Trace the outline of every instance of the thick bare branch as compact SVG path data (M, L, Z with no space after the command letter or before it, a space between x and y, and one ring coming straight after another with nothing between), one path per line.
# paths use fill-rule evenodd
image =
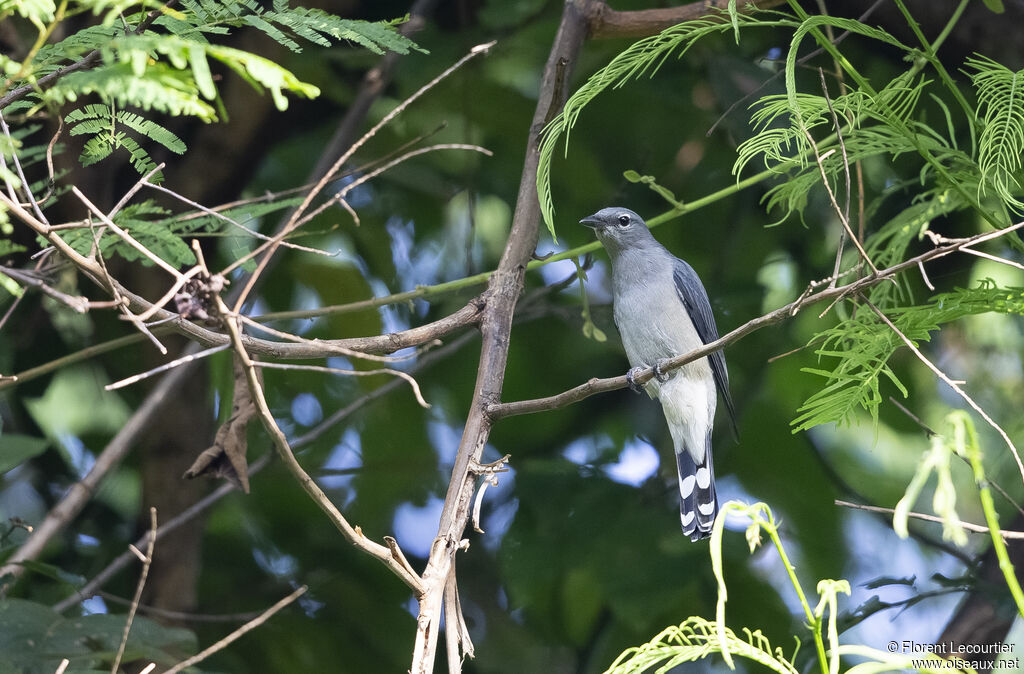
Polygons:
M714 10L726 10L730 0L702 0L677 7L628 11L615 11L603 2L594 3L589 11L588 18L589 37L597 39L610 38L638 38L653 35L665 29L682 22L707 17ZM784 4L786 0L761 0L753 3L741 3L741 11L747 11L747 7L751 4L762 10Z
M470 514L475 481L471 468L479 459L489 436L492 421L485 413L486 404L499 401L504 377L514 310L522 288L526 267L536 247L540 217L536 185L540 134L546 121L561 109L568 91L566 84L586 36L588 15L594 4L593 0L566 0L562 18L546 64L527 143L526 154L511 231L497 270L489 280L485 304L480 321L482 345L475 388L444 504L438 532L422 577L425 595L421 598L411 670L412 674L432 673L441 626L444 595Z

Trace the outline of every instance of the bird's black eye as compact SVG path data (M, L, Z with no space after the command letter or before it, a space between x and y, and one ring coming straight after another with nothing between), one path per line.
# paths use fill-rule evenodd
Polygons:
M623 214L618 217L618 222L619 226L623 227L627 226L630 222L630 218L627 214Z

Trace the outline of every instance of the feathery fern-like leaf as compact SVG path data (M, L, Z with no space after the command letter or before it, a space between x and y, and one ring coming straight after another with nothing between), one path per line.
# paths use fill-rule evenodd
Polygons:
M882 375L906 396L908 392L888 365L888 360L904 342L870 311L862 311L834 327L815 335L811 343L822 343L816 351L819 358L837 359L834 369L806 368L802 371L826 378L826 386L806 401L792 422L793 433L827 423L850 423L858 407L867 410L877 425L879 404L884 400L880 390ZM904 335L915 342L928 341L932 333L943 325L966 316L991 312L1024 315L1024 288L1000 288L993 281L985 280L973 289L960 289L936 295L929 304L901 308L888 311L888 316Z
M536 183L543 217L552 236L556 236L553 223L554 209L550 181L551 164L557 147L562 142L567 152L570 133L583 109L597 96L607 89L620 87L632 79L646 75L653 76L667 59L674 54L681 58L701 37L733 30L733 22L710 19L700 19L672 26L656 35L639 40L618 55L596 73L568 99L563 109L544 129ZM749 15L734 15L738 27L797 27L799 23L784 15L773 13L759 13L756 18ZM765 15L774 16L773 20L763 19Z
M1016 210L1024 209L1024 203L1019 198L1022 192L1021 171L1024 166L1024 70L1012 71L996 62L981 55L967 59L966 65L974 71L970 76L977 91L980 116L984 123L980 139L978 163L981 169L982 180L979 185L979 196L989 189L1006 204Z
M169 114L194 116L209 122L216 119L215 109L198 96L195 83L189 72L173 68L163 63L150 63L141 75L135 73L129 63L116 63L91 70L81 71L68 74L42 95L43 100L61 103L77 100L79 96L95 93L105 100L115 102L121 107L133 106L148 110L152 109Z
M690 617L680 625L667 628L644 645L627 649L620 655L605 674L639 674L650 671L667 672L687 662L694 662L722 652L751 660L779 674L796 674L797 670L778 647L773 647L761 631L744 630L746 639L727 628L720 629L716 623L700 617Z
M107 104L91 104L70 112L64 120L70 125L69 135L90 135L79 158L83 166L89 166L110 156L116 149L123 148L130 153L133 166L143 175L156 167L148 152L124 131L118 131L119 125L127 128L162 145L172 152L182 154L187 146L174 134L164 127L137 114L122 110L115 113ZM153 179L158 182L163 177L158 173Z

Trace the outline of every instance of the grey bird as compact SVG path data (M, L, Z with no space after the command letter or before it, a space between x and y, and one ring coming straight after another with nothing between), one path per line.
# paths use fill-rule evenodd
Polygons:
M654 367L657 375L644 386L650 397L660 400L673 442L678 472L682 532L695 541L709 536L718 510L712 455L712 430L718 395L722 396L736 435L735 409L730 394L724 353L718 351L666 373L661 372L660 365L665 359L687 353L719 338L707 293L695 271L689 264L673 255L655 239L642 218L629 209L611 206L583 219L579 223L593 228L611 259L614 320L620 334L631 368L627 377L633 389L640 392L632 379L643 369Z

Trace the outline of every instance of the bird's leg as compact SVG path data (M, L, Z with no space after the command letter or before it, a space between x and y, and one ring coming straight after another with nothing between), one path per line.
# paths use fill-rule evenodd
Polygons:
M659 382L663 382L667 381L670 375L663 372L662 366L668 361L668 359L664 359L655 363L654 368L654 376Z
M643 386L635 382L635 377L642 373L646 368L638 366L630 369L626 374L626 379L630 389L638 394L643 392Z

